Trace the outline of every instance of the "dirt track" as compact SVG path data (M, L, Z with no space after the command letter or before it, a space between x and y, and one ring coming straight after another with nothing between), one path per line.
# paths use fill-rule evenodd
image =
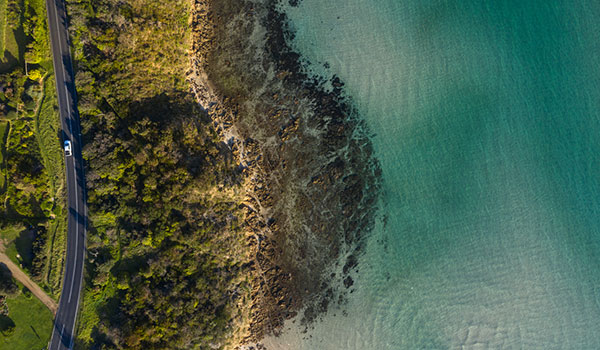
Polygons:
M2 251L0 251L0 262L7 266L10 271L15 279L16 279L29 289L38 299L52 311L53 315L55 315L58 307L56 302L51 298L34 282L15 264L11 261L7 255ZM0 249L3 250L1 245L0 243Z

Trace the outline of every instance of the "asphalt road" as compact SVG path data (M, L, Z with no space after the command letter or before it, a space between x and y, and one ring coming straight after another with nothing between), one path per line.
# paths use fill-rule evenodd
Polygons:
M46 0L46 4L53 59L57 92L59 110L61 121L63 140L70 140L72 145L72 156L65 156L67 193L68 197L68 228L66 258L62 290L57 313L55 317L53 331L49 346L50 350L72 349L75 327L81 292L85 251L85 242L87 215L83 161L81 153L81 139L79 117L76 104L76 94L67 27L67 22L63 0Z

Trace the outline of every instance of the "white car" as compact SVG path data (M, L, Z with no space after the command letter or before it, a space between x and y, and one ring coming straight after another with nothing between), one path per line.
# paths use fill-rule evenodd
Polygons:
M72 154L72 148L70 140L65 140L64 143L64 147L65 155L67 156L71 156Z

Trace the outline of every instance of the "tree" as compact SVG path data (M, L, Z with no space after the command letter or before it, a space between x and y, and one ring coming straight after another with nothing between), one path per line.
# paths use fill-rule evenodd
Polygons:
M0 263L0 293L7 295L13 295L17 293L18 287L14 281L12 274L5 264Z
M14 334L15 328L16 326L13 320L7 316L3 315L0 315L0 333L6 337L8 337Z

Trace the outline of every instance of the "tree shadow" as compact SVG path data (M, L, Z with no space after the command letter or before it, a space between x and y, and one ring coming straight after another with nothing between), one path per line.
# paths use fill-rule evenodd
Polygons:
M0 333L6 337L9 336L13 334L16 326L13 320L9 317L4 315L0 315Z
M148 262L152 255L148 254L146 255L140 255L124 258L116 262L110 271L113 276L120 277L124 275L131 276L136 274L148 268Z
M7 73L11 71L14 67L18 65L18 60L10 51L6 50L4 52L4 56L2 60L0 60L0 74Z
M0 293L7 295L13 295L17 293L18 287L14 280L11 272L8 268L4 263L0 263Z
M20 232L19 236L15 240L15 244L17 252L20 256L21 262L25 268L30 269L34 258L33 251L33 242L35 238L35 230L31 228L28 228Z
M54 325L54 329L57 333L60 338L59 339L60 343L66 348L71 348L71 345L72 335L66 328L65 330L65 325L62 321L55 320Z

